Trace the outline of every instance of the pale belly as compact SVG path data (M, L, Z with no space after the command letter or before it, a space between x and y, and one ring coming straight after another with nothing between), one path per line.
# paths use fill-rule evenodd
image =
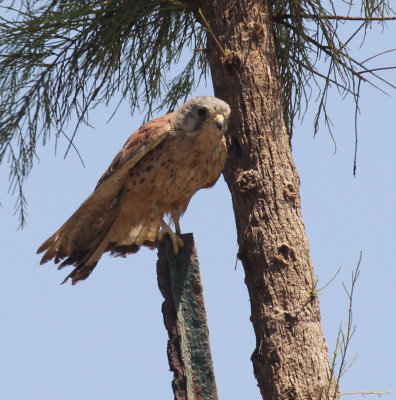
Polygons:
M133 223L140 221L162 218L164 214L173 210L178 210L183 214L191 198L199 189L213 185L221 173L225 162L226 152L224 140L219 145L209 151L197 151L197 149L180 149L176 151L171 148L160 148L145 157L134 168L130 170L126 185L128 191L126 200L123 205L122 214Z

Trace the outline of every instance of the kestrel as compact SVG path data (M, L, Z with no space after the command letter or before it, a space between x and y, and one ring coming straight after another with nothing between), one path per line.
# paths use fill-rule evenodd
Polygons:
M62 283L71 278L73 284L88 277L105 251L114 256L124 256L129 253L136 253L142 245L153 249L166 233L171 237L175 254L183 244L179 236L180 232L179 220L186 210L191 198L199 189L213 186L221 174L226 159L226 148L224 134L230 113L230 109L227 103L214 97L202 96L190 99L176 111L148 122L132 134L99 181L94 191L59 229L39 247L37 253L45 252L41 260L41 264L53 259L55 263L61 262L58 269L71 265L75 267ZM176 234L164 220L164 215L168 215L175 228Z

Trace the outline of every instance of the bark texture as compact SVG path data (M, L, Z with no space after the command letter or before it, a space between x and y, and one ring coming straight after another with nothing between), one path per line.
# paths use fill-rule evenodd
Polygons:
M168 332L168 357L170 368L174 373L172 384L175 400L218 400L217 392L210 349L209 338L203 295L198 258L192 234L181 235L184 245L178 254L174 254L172 243L167 236L159 243L157 269L158 284L164 299L162 309L165 326Z
M200 7L209 25L207 54L211 70L215 95L229 103L232 111L230 124L227 131L228 155L224 175L232 195L238 235L239 257L243 264L251 303L251 318L256 336L256 347L252 356L254 370L263 398L267 400L296 399L321 399L330 398L331 385L327 347L322 330L318 298L309 295L315 285L307 238L300 210L299 179L291 154L290 140L285 126L281 101L281 86L269 11L269 1L253 0L201 0ZM205 27L205 22L197 13L197 17ZM212 34L217 38L218 43L213 39Z

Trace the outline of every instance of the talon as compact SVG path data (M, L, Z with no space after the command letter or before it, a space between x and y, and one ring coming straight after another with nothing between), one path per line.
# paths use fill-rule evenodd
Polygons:
M168 234L172 242L174 253L177 254L179 253L179 247L183 247L184 243L182 239L175 233L172 230L163 220L161 226L162 228L158 235L158 239L161 240L163 239L165 234Z

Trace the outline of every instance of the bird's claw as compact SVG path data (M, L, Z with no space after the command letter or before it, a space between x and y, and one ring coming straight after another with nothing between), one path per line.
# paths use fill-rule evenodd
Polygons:
M184 243L182 239L175 233L172 230L165 222L163 222L161 231L159 232L158 237L159 240L162 240L166 234L168 234L172 242L174 253L177 254L179 253L179 247L183 247Z

